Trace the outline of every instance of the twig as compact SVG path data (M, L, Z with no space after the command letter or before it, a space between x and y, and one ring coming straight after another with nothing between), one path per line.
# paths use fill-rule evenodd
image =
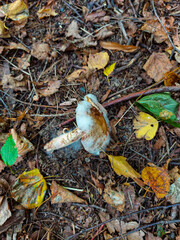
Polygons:
M102 230L105 225L106 224L101 225L100 227L91 239L92 240L94 240L99 234Z
M2 55L0 55L0 57L1 57L11 65L20 71L24 73L29 76L30 74L25 71L22 69L21 69L15 65Z
M125 39L128 41L127 33L126 32L124 26L121 19L120 21L119 19L118 23L119 27L120 28Z
M69 4L65 1L63 0L63 1L65 4L66 5L72 10L82 19L82 16L78 13L76 9L75 9Z
M154 13L158 20L162 26L171 44L173 48L173 50L177 51L180 55L180 50L176 47L171 39L167 30L163 24L160 18L157 13L156 8L155 10L154 0L151 0L152 5Z
M131 59L127 65L121 67L114 70L111 75L114 75L128 68L133 65L136 60L142 55L142 52L140 51L134 56L135 57Z
M89 231L99 227L104 224L108 223L115 220L123 220L123 219L131 217L133 215L149 211L160 209L166 209L177 206L180 206L180 203L175 203L177 204L173 204L166 206L156 206L151 208L139 210L140 211L133 212L129 214L115 218L110 219L103 222L99 224L98 224L95 226L85 229L84 229L78 233L75 234L70 236L67 238L65 239L68 240L72 239L80 235L81 234L85 233ZM175 221L179 221L180 223L180 220L172 220ZM163 221L167 223L169 221ZM170 220L169 222L171 222Z
M161 224L163 225L165 224L180 223L180 219L175 219L177 220L162 221L157 222L145 225L141 227L135 229L124 234L123 233L123 237L127 236L133 233L147 228L150 227ZM114 237L109 239L109 240L120 239L122 238L118 236L119 237Z
M156 93L169 92L176 92L180 91L180 86L168 86L170 87L154 88L148 90L144 90L134 93L132 93L130 94L116 99L103 104L104 107L108 107L115 104L125 101L129 100L133 98L136 98L140 96L143 96Z

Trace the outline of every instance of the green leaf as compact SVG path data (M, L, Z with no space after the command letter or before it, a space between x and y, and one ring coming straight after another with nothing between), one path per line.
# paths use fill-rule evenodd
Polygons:
M162 238L164 234L165 236L165 232L162 226L163 225L158 224L157 227L157 236L161 238L161 236Z
M15 149L15 145L16 145L12 137L12 133L8 138L5 143L2 147L0 152L2 159L6 166L10 166L13 165L16 160L18 155L18 151L16 147Z
M161 94L154 94L147 96L144 97L137 101L136 104L141 110L148 112L152 114L158 119L163 121L175 127L179 127L180 129L180 123L177 122L177 118L176 117L177 111L179 104L173 99L171 97L169 93L163 93Z

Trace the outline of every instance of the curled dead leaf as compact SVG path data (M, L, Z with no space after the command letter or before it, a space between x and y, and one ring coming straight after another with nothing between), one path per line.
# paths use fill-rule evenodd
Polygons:
M51 198L51 204L60 203L72 202L81 203L86 203L86 201L80 198L71 192L59 185L54 181L53 181L50 188L51 190L52 195Z
M31 55L40 60L44 60L45 58L45 60L50 59L49 57L50 49L49 45L47 43L43 43L37 42L32 44Z
M120 45L119 43L113 42L108 42L100 41L100 46L105 49L112 50L113 50L121 51L129 53L137 51L139 48L139 47L131 45Z
M16 145L18 152L18 156L22 156L31 151L34 150L34 147L32 143L27 139L23 136L19 136L14 129L11 129L11 133L14 141Z

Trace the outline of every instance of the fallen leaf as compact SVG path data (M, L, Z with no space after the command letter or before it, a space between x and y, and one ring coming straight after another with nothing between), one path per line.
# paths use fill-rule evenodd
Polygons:
M137 51L140 48L132 45L120 45L119 43L113 42L106 42L100 41L100 46L105 49L110 50L114 50L121 51L129 53Z
M161 147L165 147L166 146L166 142L167 140L165 131L163 126L162 125L159 129L158 133L159 135L159 139L157 139L153 147L154 147L155 150L159 150Z
M29 14L28 8L26 4L25 4L23 0L17 0L11 3L7 4L6 4L0 7L0 12L4 14L7 17L15 21L22 20L20 19L28 18Z
M2 172L6 166L3 161L0 160L0 172Z
M16 79L10 74L4 74L1 83L0 81L0 86L2 83L3 89L14 89L16 91L25 91L27 88L26 89L27 85L27 81L25 80L20 81L16 81Z
M139 231L135 231L137 232L132 233L129 235L127 237L128 240L135 240L133 239L140 240L144 240L145 233L141 230Z
M160 81L164 76L165 73L171 70L173 66L172 65L169 59L165 53L157 53L153 52L152 54L144 65L143 67L144 69L150 77L154 79L156 83L157 82Z
M101 53L91 54L90 53L87 65L88 63L88 66L85 66L80 69L77 70L72 73L66 77L69 82L71 82L75 80L85 79L89 77L93 72L97 70L102 69L106 66L109 60L109 56L107 52L99 52Z
M110 234L115 233L115 231L119 232L120 228L120 221L118 220L115 220L111 221L107 223L106 224L108 230ZM100 211L98 214L102 222L104 222L110 219L110 215L108 213Z
M39 95L46 96L44 97L49 96L55 93L59 90L59 88L61 85L61 81L59 80L47 80L47 84L45 83L47 86L41 89L37 89L37 92L41 94Z
M9 166L13 165L16 160L18 155L18 151L16 147L14 146L16 145L13 139L12 135L10 135L3 146L2 147L0 151L0 156L1 154L2 159L6 166Z
M126 31L127 35L127 36L134 37L136 32L138 28L136 24L132 21L131 20L127 20L125 23L127 27Z
M18 176L18 177L15 183L13 184L11 192L11 197L21 204L24 208L31 209L40 206L42 203L47 189L47 185L45 180L39 171L40 170L36 168L30 171L26 172L25 172Z
M79 34L79 28L77 22L78 21L73 20L70 25L69 24L66 34L65 32L66 37L72 37L78 39L82 38Z
M87 15L85 18L86 22L91 21L92 22L96 22L100 21L100 18L104 17L106 14L106 12L102 10L97 10L99 11L96 11Z
M0 20L0 37L3 38L9 38L10 36L9 31L8 31L6 27L5 29L5 24Z
M145 240L162 240L162 238L154 236L152 233L148 232L147 232L145 236Z
M66 77L66 78L68 82L72 82L80 79L88 78L91 72L92 71L88 71L88 67L83 67L83 68L76 70Z
M179 170L178 166L175 166L174 168L169 171L169 175L170 177L173 182L177 180L180 176L180 168Z
M19 136L14 129L11 129L11 131L12 137L16 145L14 146L16 147L18 152L18 156L23 156L27 153L33 150L34 150L34 146L33 145L30 141L23 136Z
M110 182L107 184L106 185L104 191L103 197L106 202L111 205L119 211L122 212L124 209L125 203L125 199L124 194L118 187L114 190L113 188L112 190L112 183Z
M116 62L112 64L105 68L103 72L106 77L107 75L108 82L109 80L109 76L114 70L116 63Z
M23 57L16 58L16 60L18 63L18 67L21 69L27 69L30 65L30 60L31 56L29 55L27 55Z
M49 57L50 49L49 45L47 43L43 43L37 42L32 44L31 55L38 59L39 60L45 60L50 59Z
M86 203L86 201L78 197L74 194L66 189L59 185L54 181L52 181L51 187L50 187L52 195L51 198L51 204L68 202L85 203Z
M180 63L180 55L176 50L175 54L175 58L178 63ZM180 52L180 46L176 48L179 50Z
M179 83L180 85L180 76L177 74L173 72L166 72L164 75L164 85L167 86L176 86L176 83Z
M171 202L173 204L180 202L180 177L172 184L170 185L172 186L170 186L168 194L166 196L167 200Z
M56 16L58 15L53 8L53 7L55 3L55 1L53 0L48 0L48 2L42 9L38 10L37 14L39 19L42 19L46 17L52 16Z
M8 49L13 50L14 49L18 49L23 50L29 53L30 50L22 44L20 43L11 42L8 47L7 45L5 48Z
M153 34L154 38L154 39L157 43L161 43L168 39L168 37L161 24L158 19L150 19L152 20L147 20L145 24L141 27L141 30L149 33ZM162 17L160 18L164 26L169 33L172 28L173 28L174 19L171 15L169 19L167 19L164 17Z
M135 132L136 136L138 139L145 138L146 140L150 140L153 139L156 134L158 127L158 122L155 118L148 114L143 112L140 112L138 116L133 120L133 128L136 129Z
M126 160L127 159L123 156L118 156L108 155L108 157L110 161L112 169L120 176L121 175L125 176L127 178L129 177L133 179L134 178L140 178L140 174L133 169Z
M5 223L7 219L11 217L12 214L11 213L8 203L7 198L4 196L0 196L0 226L1 226Z
M164 198L167 194L169 192L170 184L170 178L167 171L167 167L170 160L170 158L163 167L158 167L155 165L151 163L150 166L151 167L145 167L142 171L142 178L145 183L152 188L152 189L156 195L157 198Z
M103 28L98 31L95 35L96 39L99 40L101 39L102 40L113 35L114 33L114 32L110 30L114 27L111 25L108 26Z
M99 52L101 53L91 54L89 55L88 64L88 68L90 69L94 69L92 70L97 69L103 69L107 64L109 60L109 56L107 52Z

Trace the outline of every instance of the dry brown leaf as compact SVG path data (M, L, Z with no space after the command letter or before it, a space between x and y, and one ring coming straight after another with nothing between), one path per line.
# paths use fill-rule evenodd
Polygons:
M22 156L31 151L34 150L34 147L30 141L23 136L18 136L18 135L14 129L11 129L11 133L14 141L16 145L18 152L18 156Z
M85 79L89 77L90 71L88 71L88 67L83 67L83 68L76 70L66 77L67 81L70 82L77 80Z
M101 18L105 16L106 14L106 12L102 10L98 10L96 11L92 13L91 13L85 17L86 22L90 21L93 22L98 22L100 19Z
M10 42L10 45L4 48L12 50L14 49L18 49L23 50L29 53L29 49L22 44L20 43Z
M133 21L129 20L127 21L126 22L127 29L126 30L127 36L129 36L134 37L137 30L138 29L137 26Z
M69 26L68 26L66 34L65 32L66 37L72 37L78 39L82 38L79 34L79 28L77 22L78 21L73 20Z
M69 202L86 203L86 201L78 197L74 194L66 189L59 185L54 181L53 181L50 188L52 193L51 200L51 204Z
M37 42L32 44L31 55L40 60L46 60L48 59L49 61L50 57L49 59L50 48L48 44L47 43L43 43Z
M137 232L132 233L129 235L127 237L128 240L135 240L133 239L140 240L144 240L145 233L141 230L139 231L135 231Z
M145 236L145 240L162 240L162 238L158 237L156 237L152 234L153 233L147 232Z
M152 33L154 35L154 39L157 43L161 43L168 39L167 35L164 30L159 20L155 19L156 20L147 20L146 22L141 28L142 31L147 31L145 32ZM169 31L173 28L174 18L172 16L168 19L164 18L166 17L161 17L161 20L163 24L166 28L167 31Z
M1 201L0 206L0 226L1 226L5 223L7 219L11 217L12 214L11 213L8 203L7 198L4 196L0 196L0 203Z
M113 35L114 33L115 32L111 31L113 27L114 26L110 25L108 26L103 28L98 31L95 35L96 39L99 40L101 39L102 40Z
M3 77L1 83L0 81L0 85L4 86L3 87L3 89L13 89L17 91L17 90L22 91L26 90L27 85L27 81L26 80L20 81L16 81L16 80L13 76L9 74L5 74Z
M171 70L173 66L172 65L169 59L165 53L157 53L153 52L152 54L144 65L143 67L144 69L150 77L154 79L156 83L157 82L160 81L164 76L165 73Z
M116 220L106 223L106 225L110 234L114 233L115 231L120 232L120 222L117 220ZM110 219L110 215L108 213L102 212L100 211L98 214L102 222L103 222Z
M97 46L97 40L96 42L92 36L87 36L89 37L84 38L83 43L83 47Z
M99 52L101 53L91 54L89 55L88 64L88 66L85 66L80 69L76 70L72 73L66 77L69 82L71 82L77 80L85 79L89 77L93 72L97 70L102 69L106 66L109 60L109 56L108 53L104 52Z
M0 160L0 172L2 172L6 166L5 166L4 162Z
M139 47L131 45L120 45L119 43L113 42L108 42L100 41L100 46L105 49L110 50L114 50L121 51L129 53L137 51L139 48Z
M1 21L0 22L0 37L3 38L9 38L10 36L9 31L5 28L5 24Z
M170 186L170 177L169 177L167 169L170 158L163 167L158 167L155 165L151 163L151 164L149 163L150 166L143 169L142 174L142 178L146 184L150 186L153 190L158 198L164 198L167 194L169 190Z
M178 166L175 166L173 169L168 172L170 177L173 182L177 180L180 176L180 168L179 170Z
M180 128L174 128L173 131L180 139Z
M61 84L61 81L59 80L48 80L47 82L47 86L41 89L37 89L37 92L41 94L41 95L47 97L45 96L49 96L57 92L58 91Z
M125 204L125 200L124 193L118 188L115 189L117 190L112 189L112 185L111 181L107 183L105 187L103 197L106 202L111 205L119 211L122 212L124 209Z
M26 57L22 57L16 58L16 59L18 63L18 67L21 69L27 69L30 65L30 57L32 56L29 55L24 56Z
M157 150L158 150L162 147L165 147L166 146L166 142L167 140L165 131L163 126L162 125L159 129L158 133L159 135L159 139L157 139L154 145L154 149Z

